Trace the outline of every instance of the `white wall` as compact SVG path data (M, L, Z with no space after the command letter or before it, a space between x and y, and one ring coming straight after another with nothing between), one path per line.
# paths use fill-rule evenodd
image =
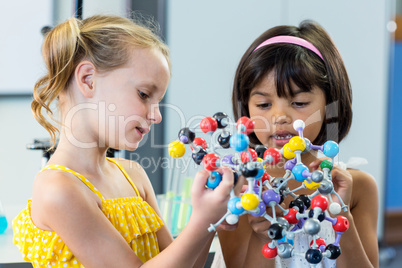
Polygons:
M215 1L211 0L197 1L173 0L168 3L168 43L171 50L173 69L173 75L167 95L167 103L180 107L179 112L169 108L166 117L166 144L177 139L177 133L184 125L195 125L188 121L197 116L212 116L215 112L222 111L232 115L231 106L231 91L235 69L243 53L255 38L268 28L281 24L297 25L304 19L312 19L317 21L329 32L342 55L352 83L354 119L350 134L340 147L340 159L346 161L353 156L366 157L370 165L361 166L361 169L372 174L377 179L380 195L379 239L382 237L383 196L385 175L384 170L386 106L388 87L388 71L390 34L387 30L386 26L391 17L393 1L340 0L336 1L304 0L305 1L289 0L276 1L258 0L245 1L237 0L227 0Z
M40 76L44 68L41 59L41 53L40 49L42 40L41 28L52 23L52 0L40 0L30 1L26 0L24 1L2 1L1 5L0 28L0 64L1 68L0 77L0 94L14 94L29 93L38 76Z
M25 95L17 96L10 96L0 95L0 142L0 199L6 212L6 216L10 221L26 205L27 199L31 197L33 179L41 167L41 151L26 150L26 145L33 142L34 138L49 138L48 133L34 120L30 108L32 97L29 95L35 82L44 71L40 51L42 40L38 42L27 42L13 46L4 47L4 43L0 40L0 51L6 51L10 55L16 55L18 66L10 66L4 61L0 60L0 79L11 70L19 77L13 79L15 84L22 85L15 88L24 89ZM73 15L73 0L52 1L46 0L36 1L34 6L29 0L22 1L11 1L9 5L19 6L13 11L20 15L34 13L35 17L18 17L19 23L9 27L17 37L23 35L27 24L40 25L38 32L43 25L52 24L50 20L42 24L43 18L54 18L55 23L60 23ZM125 15L127 0L112 1L108 0L85 0L83 14L84 18L96 13ZM36 66L35 73L30 73L23 68L25 63L31 63L35 62ZM7 90L14 88L0 81L0 91L14 93ZM25 49L29 54L19 60L19 54ZM36 14L44 12L42 17ZM35 11L36 6L40 6L39 10ZM39 19L33 22L32 19Z
M3 15L16 15L10 19L5 21L1 20L3 28L0 32L2 37L0 41L0 93L25 93L25 95L15 96L0 95L0 189L0 200L3 205L10 227L11 221L25 206L32 193L32 183L35 176L41 167L41 159L42 155L40 151L27 150L26 145L33 142L33 138L49 138L48 134L34 119L30 110L31 96L29 96L35 82L43 72L40 51L41 41L40 28L45 25L51 24L51 19L58 23L67 19L73 14L73 0L40 0L36 1L22 0L20 1L8 1L7 6L17 7L6 11L2 2ZM102 13L124 15L126 0L113 1L109 0L86 0L83 13L84 17L97 13ZM12 241L12 231L9 227L4 234L0 236L0 263L22 262L22 256ZM28 36L35 36L25 41L28 30ZM38 28L36 32L30 32L34 27ZM3 60L6 55L7 61ZM13 34L3 34L4 32Z
M0 150L0 198L6 211L6 216L10 219L15 216L17 212L25 206L27 200L31 195L32 182L34 177L41 167L41 152L28 150L26 149L26 145L33 142L33 138L47 137L47 133L33 118L30 108L31 97L0 97L0 123L2 131L0 131L0 139L1 143Z
M33 118L30 108L31 97L29 95L33 88L35 82L44 72L44 66L41 56L41 49L42 37L41 30L43 26L51 25L53 5L51 0L27 1L9 1L2 3L2 15L0 19L2 27L0 33L2 37L0 43L0 127L1 125L0 138L1 143L0 150L0 200L3 204L7 218L11 219L26 203L27 199L31 196L32 180L41 166L41 152L27 150L26 145L33 142L34 138L46 137L46 133Z

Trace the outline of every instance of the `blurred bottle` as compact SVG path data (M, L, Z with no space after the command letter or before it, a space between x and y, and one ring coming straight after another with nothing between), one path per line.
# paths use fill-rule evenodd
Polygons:
M4 210L2 204L0 200L0 234L3 234L6 230L8 225Z

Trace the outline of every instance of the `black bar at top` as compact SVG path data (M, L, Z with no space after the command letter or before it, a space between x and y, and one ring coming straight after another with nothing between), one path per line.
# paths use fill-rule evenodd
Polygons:
M83 2L83 1L84 0L75 0L74 11L74 16L79 19L82 19Z

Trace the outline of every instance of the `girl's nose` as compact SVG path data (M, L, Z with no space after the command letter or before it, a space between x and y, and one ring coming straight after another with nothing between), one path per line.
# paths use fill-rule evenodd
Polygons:
M272 122L276 125L290 124L292 121L290 117L285 114L281 114L283 115L273 115Z
M161 122L162 120L162 116L159 108L159 104L152 104L149 112L147 118L151 123L152 124L157 124Z
M278 104L273 107L274 109L273 108L272 120L273 124L277 125L288 124L292 123L292 119L290 115L289 114L288 109L286 106Z

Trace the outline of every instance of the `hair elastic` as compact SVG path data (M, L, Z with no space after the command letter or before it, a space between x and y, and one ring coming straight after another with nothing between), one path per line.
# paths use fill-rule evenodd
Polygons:
M272 44L279 43L286 43L298 45L306 48L312 51L316 54L324 61L323 57L319 51L313 44L308 41L298 37L292 36L275 36L266 40L256 47L253 51L253 52L257 50L262 47Z

